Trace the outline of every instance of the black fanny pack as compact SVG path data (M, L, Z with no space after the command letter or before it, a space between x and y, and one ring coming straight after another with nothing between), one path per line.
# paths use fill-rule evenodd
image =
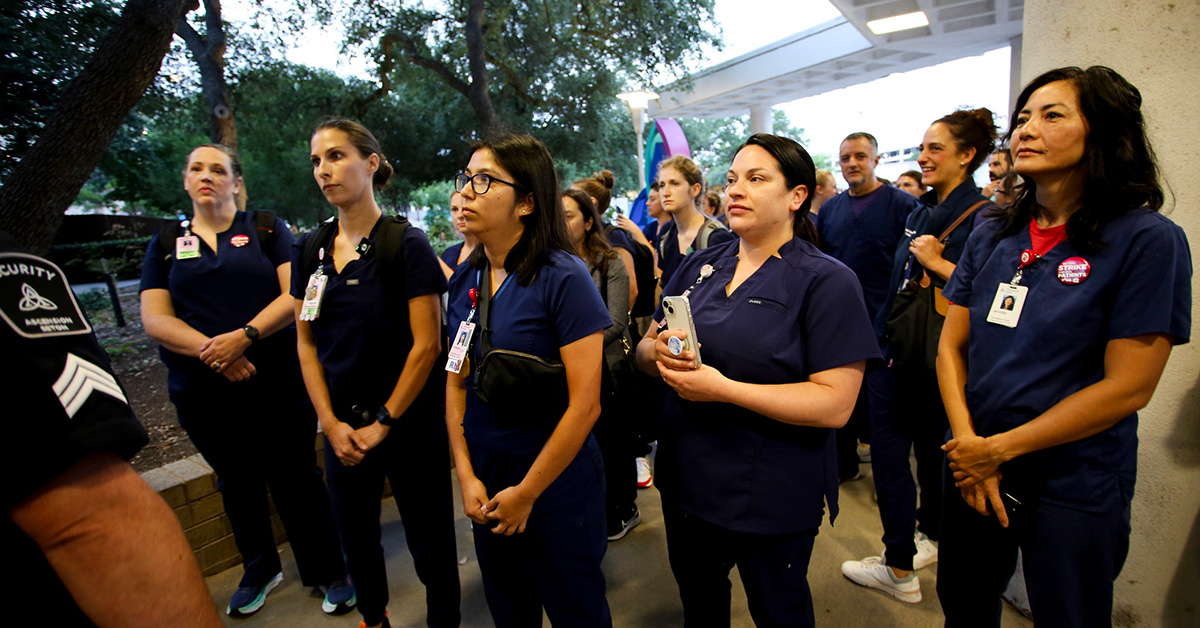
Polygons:
M497 422L506 427L536 429L553 427L561 418L568 406L569 398L565 366L560 362L521 352L491 347L490 338L490 268L484 267L479 279L480 305L479 343L481 356L478 366L474 370L474 391L477 398L492 411Z

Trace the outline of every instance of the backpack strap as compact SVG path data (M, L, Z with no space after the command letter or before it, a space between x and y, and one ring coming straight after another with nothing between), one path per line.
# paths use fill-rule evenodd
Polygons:
M275 231L277 213L271 210L260 210L252 212L256 227L256 233L259 241L264 251L270 248L273 244L277 235Z
M706 218L697 236L697 246L694 250L702 250L708 248L709 239L712 233L716 231L725 231L729 229L720 222L711 218Z
M404 293L405 268L403 251L405 235L409 226L408 220L402 216L384 216L375 237L375 256L379 262L378 267L382 285L393 289L387 292L403 302L407 302ZM393 287L392 282L399 282Z
M158 242L159 252L163 260L167 262L171 262L174 256L175 243L181 228L179 221L172 221L160 229L158 233Z
M300 258L300 269L292 268L293 273L299 272L305 275L311 275L316 269L319 262L318 257L318 252L330 239L330 234L336 232L338 219L334 216L327 220L319 227L310 234L304 243Z

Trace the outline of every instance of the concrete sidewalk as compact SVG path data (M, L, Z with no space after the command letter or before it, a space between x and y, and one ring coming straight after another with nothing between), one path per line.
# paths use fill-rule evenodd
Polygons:
M873 484L868 472L866 479L842 485L840 500L841 512L834 527L826 520L816 540L809 571L818 627L939 628L944 624L936 592L936 565L919 572L924 600L917 604L908 604L851 583L840 574L841 562L880 553L882 528L873 496ZM638 501L643 522L622 540L609 544L604 566L608 581L608 599L616 627L649 628L682 626L682 612L675 583L668 564L660 498L656 489L639 490ZM265 626L308 627L356 627L361 617L354 611L338 618L320 612L321 595L301 585L288 544L280 547L284 568L284 581L269 597L264 608L250 618L228 618L223 612L241 576L241 565L206 579L227 626L254 628ZM416 578L395 504L389 497L383 507L383 544L387 560L390 590L389 619L394 628L425 626L424 590ZM467 559L461 567L463 628L493 626L484 598L468 520L460 514L455 521L460 556ZM732 627L753 627L736 569L731 576L733 582ZM1033 624L1005 605L1003 628L1030 628ZM461 501L454 481L456 510L461 511Z

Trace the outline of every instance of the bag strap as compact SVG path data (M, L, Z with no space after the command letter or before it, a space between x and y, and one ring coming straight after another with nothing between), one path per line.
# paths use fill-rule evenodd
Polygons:
M961 224L982 206L990 202L987 198L974 204L965 211L939 236L938 240L943 243Z
M300 272L306 275L312 274L321 262L317 259L319 250L325 246L330 237L330 233L337 230L337 217L333 216L320 225L305 241L300 258L301 267L297 269L293 268L292 272Z
M490 262L485 261L484 267L480 272L480 276L478 284L479 296L479 333L480 359L491 351L489 318L490 302L492 297L490 289Z

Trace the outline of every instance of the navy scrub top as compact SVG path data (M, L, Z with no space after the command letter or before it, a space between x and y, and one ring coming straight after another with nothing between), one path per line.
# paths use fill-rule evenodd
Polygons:
M704 264L713 266L714 273L693 288L689 296L703 363L738 381L762 384L805 382L811 374L880 356L859 285L850 269L807 242L794 237L728 297L724 292L736 269L739 242L728 242L688 256L662 294L679 295L696 281ZM824 502L828 502L831 520L836 517L838 479L833 429L787 425L732 404L689 402L670 389L663 398L663 423L656 463L656 481L665 500L706 521L733 531L760 534L791 534L820 527ZM664 320L661 306L654 315L656 321Z
M559 348L612 326L611 317L583 261L575 256L560 250L551 250L549 264L543 266L529 286L520 285L515 274L509 275L493 297L490 308L491 341L492 347L518 351L561 362ZM550 436L553 426L542 429L515 428L497 419L489 408L479 401L473 391L473 376L468 376L465 413L463 422L464 432L476 474L491 494L520 483ZM576 482L595 453L595 440L589 437L575 460L535 503L535 509L577 500ZM472 310L469 290L477 289L480 271L466 266L466 272L456 272L450 280L448 300L449 329L456 332ZM478 327L472 342L471 363L479 364L479 331ZM480 323L477 312L473 322Z
M867 207L857 216L854 212L849 191L842 192L822 204L816 222L821 250L848 266L855 274L860 282L869 314L874 319L888 300L888 286L891 278L893 261L908 215L922 203L909 194L889 185L883 185L868 194Z
M972 235L943 294L954 303L970 308L970 323L966 400L978 435L987 437L1029 422L1071 394L1104 378L1104 354L1109 340L1153 333L1169 334L1177 345L1189 341L1191 310L1191 264L1189 247L1183 230L1159 213L1142 208L1118 217L1103 228L1102 239L1108 246L1100 252L1082 253L1067 240L1058 244L1043 258L1025 268L1019 285L1030 288L1016 328L986 322L998 285L1012 281L1022 251L1031 247L1028 228L998 242L993 238L1003 225L1001 220L984 220ZM1020 457L1003 465L1005 488L1019 500L1035 499L1087 511L1112 511L1123 507L1132 498L1136 474L1137 416L1135 412L1099 434ZM1081 258L1090 265L1090 275L1075 285L1059 280L1059 265L1069 258Z
M324 369L328 388L335 411L343 421L350 406L359 405L372 410L381 406L394 390L413 342L408 316L407 301L417 297L445 292L447 283L434 252L423 231L409 224L403 238L403 263L395 267L404 271L389 277L389 286L384 286L380 276L379 264L388 262L375 258L378 247L372 247L366 256L348 262L339 274L331 260L323 265L323 272L328 278L319 317L310 323L319 360ZM301 300L311 274L300 268L300 259L305 243L315 232L303 235L293 248L292 296ZM328 256L336 236L335 230L324 247ZM385 215L373 228L369 239L374 240ZM399 290L404 298L389 300L387 295Z
M217 234L217 250L213 251L204 240L200 239L200 256L192 259L164 259L157 234L150 239L143 266L140 290L167 289L171 296L176 316L194 329L210 337L242 328L281 294L277 266L291 261L290 252L294 239L282 218L276 218L273 239L267 251L260 242L254 217L248 213L239 211L226 231ZM224 376L216 373L195 358L180 355L160 346L160 354L168 370L169 393L177 395L194 386L207 390L230 384ZM244 352L247 359L266 375L277 365L286 364L295 369L295 327L288 327L254 343ZM235 247L232 240L236 237L244 245Z
M451 269L455 269L458 265L458 258L465 243L465 241L461 241L450 246L441 253L440 257Z
M689 248L689 253L681 253L678 249L678 226L675 220L671 220L654 241L657 251L661 248L663 253L660 257L658 262L661 273L661 281L663 286L667 285L684 259L695 251L699 241L699 232ZM737 240L737 235L729 230L724 229L714 231L708 236L708 249L726 242ZM666 240L666 245L658 248L658 241Z
M923 268L914 256L907 277L903 272L910 256L909 245L914 238L923 235L939 236L964 212L979 201L987 201L970 179L955 188L941 204L937 204L937 191L928 192L920 198L922 202L908 217L904 232L895 249L890 285L885 300L874 320L877 335L881 338L886 334L886 323L903 279L919 277ZM982 218L999 209L995 203L990 202L980 207L948 236L941 257L956 265L965 247L968 238L977 223L982 222ZM945 282L934 273L930 273L931 285L942 288Z

